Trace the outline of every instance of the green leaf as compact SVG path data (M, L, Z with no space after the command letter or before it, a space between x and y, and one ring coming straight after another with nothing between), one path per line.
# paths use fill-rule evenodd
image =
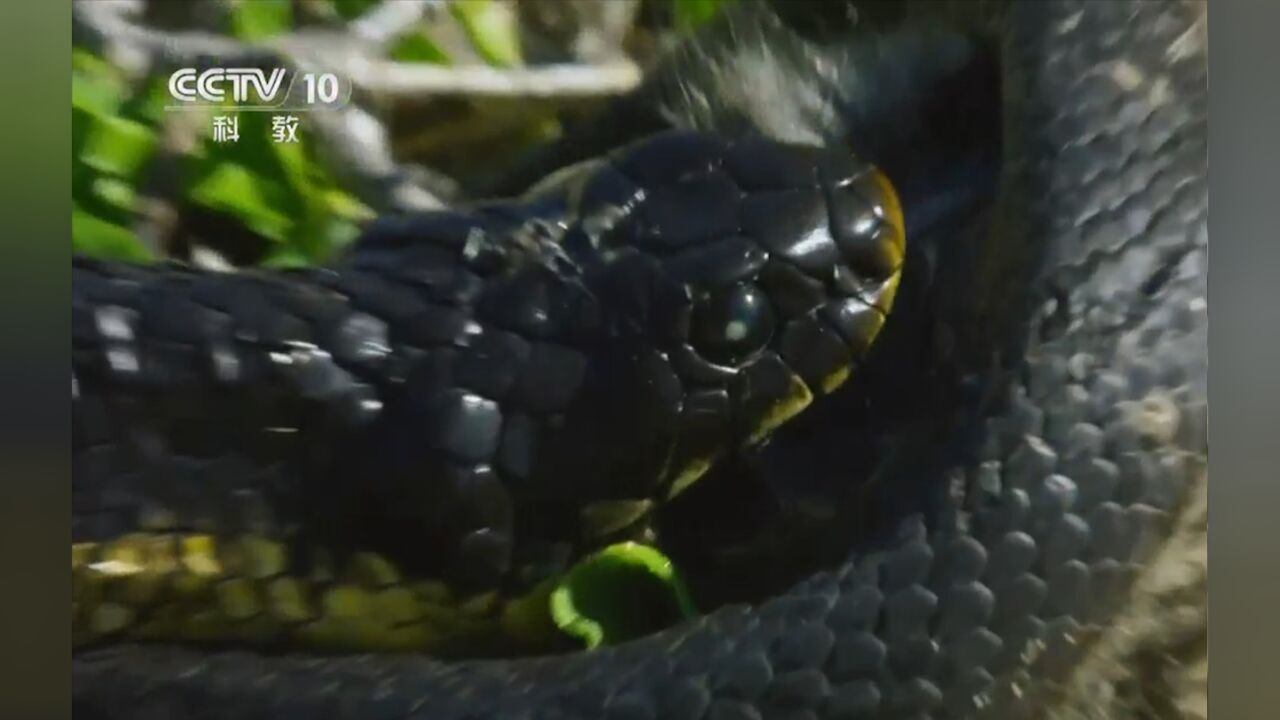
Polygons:
M282 34L290 29L293 21L290 0L241 0L232 4L229 20L232 35L240 39L254 41Z
M328 227L332 220L325 194L328 179L319 166L310 159L302 142L294 143L275 143L271 146L285 181L300 200L301 207L287 241L292 250L314 261L319 260L328 254L330 247L327 236ZM304 133L299 139L307 138Z
M730 0L675 0L673 9L675 26L682 31L688 30L707 21L716 15Z
M280 209L280 203L272 201L280 197L282 189L249 168L239 164L225 162L217 165L190 187L189 195L192 200L207 207L232 214L241 219L249 229L269 239L280 242L288 236L294 222L292 217Z
M296 192L301 196L309 194L314 184L309 160L301 142L285 142L277 143L273 142L269 146L274 157L274 163L279 169L281 178Z
M490 64L500 66L518 65L522 60L517 17L510 6L489 0L455 0L449 7L462 26L468 38L482 58Z
M150 79L141 90L125 101L120 108L120 113L126 117L154 126L163 123L166 112L165 107L175 102L169 93L167 83L168 75L162 75Z
M390 54L391 58L397 61L447 65L452 61L446 52L423 33L417 32L405 36L395 45Z
M269 204L278 212L297 216L304 211L305 199L302 192L296 185L306 186L308 182L305 176L299 178L296 168L288 166L289 160L299 152L298 144L274 143L271 136L271 113L246 112L238 115L239 140L232 142L214 143L211 133L201 147L203 155L193 159L194 166L192 173L198 183L225 164L236 165L253 176L253 187L246 186L244 191L262 195L262 201Z
M83 51L73 51L72 96L72 107L96 114L110 114L116 111L126 94L127 85L114 69L97 58Z
M127 229L96 217L73 205L72 212L72 243L75 251L101 257L138 261L150 259L151 255L134 234Z
M578 639L588 648L620 642L655 632L696 614L696 609L683 582L666 556L649 546L628 542L610 546L582 560L569 570L552 592L550 600L551 615L556 625L565 633Z
M313 264L312 259L301 253L291 248L285 247L269 256L260 263L262 267L278 269L301 268L307 267Z
M373 210L353 196L335 188L330 188L323 193L327 208L342 219L357 221L371 220L375 218L376 214Z
M80 151L80 159L84 164L101 172L131 179L142 167L154 151L157 141L154 131L146 125L117 116L102 115L94 118L84 138L84 144Z
M360 16L379 3L382 0L332 0L332 5L336 13L346 20L351 20Z
M120 72L110 63L86 49L73 47L71 54L72 67L73 73L83 74L91 76L105 76L119 78Z
M85 111L97 115L108 115L114 112L124 98L124 82L117 82L113 78L85 73L72 72L72 108Z
M324 245L324 256L348 246L358 238L361 232L360 226L353 222L347 220L330 218L326 225L323 235ZM323 257L314 257L312 261L324 259Z
M84 148L91 133L92 128L96 125L97 114L85 110L79 107L73 106L71 127L72 133L72 145L71 149L72 155L73 177L78 174L83 167L82 158Z
M135 208L136 193L134 187L128 182L112 177L103 176L95 179L92 183L92 191L98 200L115 209L125 213L131 212Z

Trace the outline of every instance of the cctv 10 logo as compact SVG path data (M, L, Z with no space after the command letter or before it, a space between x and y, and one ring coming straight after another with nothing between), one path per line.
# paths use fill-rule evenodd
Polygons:
M260 109L265 110L307 110L319 107L340 107L350 98L351 85L332 73L295 73L291 78L287 69L233 68L214 67L201 70L182 67L171 74L168 81L168 91L177 103L169 105L167 109L184 109L212 105L225 107L230 103L242 110ZM289 79L287 90L284 82Z

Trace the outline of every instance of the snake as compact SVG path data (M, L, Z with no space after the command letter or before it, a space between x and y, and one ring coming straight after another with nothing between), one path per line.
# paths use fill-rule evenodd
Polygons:
M634 718L971 718L1043 717L1043 702L1109 629L1207 477L1207 51L1203 2L1048 0L1042 2L861 4L818 28L751 2L684 47L635 96L530 164L529 176L560 168L516 200L377 222L345 256L319 269L212 273L174 264L135 266L77 257L73 262L73 570L76 574L73 709L85 717ZM449 639L336 622L343 609L426 604L481 643L489 626L529 633L519 605L579 552L619 538L666 542L695 569L721 567L735 592L702 615L615 645L517 657L447 657L402 649ZM265 608L302 618L271 623ZM297 599L324 592L322 608ZM409 589L405 577L440 578Z

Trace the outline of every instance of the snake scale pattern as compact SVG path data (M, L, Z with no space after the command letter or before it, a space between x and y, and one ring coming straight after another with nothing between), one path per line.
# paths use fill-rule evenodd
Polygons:
M946 309L936 315L958 375L980 380L914 427L916 452L889 473L911 497L926 487L939 499L896 516L885 537L760 602L730 604L664 631L612 647L543 657L452 662L416 655L374 653L331 655L123 643L77 650L73 658L74 709L84 718L705 718L717 720L772 718L1041 718L1043 693L1072 670L1122 608L1134 581L1169 537L1190 494L1206 475L1207 67L1204 3L1047 0L1040 2L914 4L921 22L971 29L992 44L998 55L1002 159L998 187L970 265L937 292ZM449 538L490 561L501 543L468 539L475 518L463 517ZM371 324L360 321L332 343L359 363ZM369 407L357 393L338 418L321 417L315 436ZM100 517L102 491L88 507L74 509L77 523L120 522ZM167 316L170 332L183 332L180 297ZM897 159L861 152L893 177ZM914 190L902 189L910 246ZM95 268L86 260L76 268L78 293ZM485 222L522 224L500 212ZM522 252L546 252L535 237ZM475 437L452 437L465 450ZM458 578L482 586L494 578ZM535 568L541 556L517 562Z

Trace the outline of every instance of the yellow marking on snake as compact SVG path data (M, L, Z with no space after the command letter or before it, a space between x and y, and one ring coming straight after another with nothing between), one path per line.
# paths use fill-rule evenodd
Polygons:
M829 394L842 385L848 378L852 371L852 365L842 365L821 380L820 388L823 394Z
M798 375L791 374L789 392L765 414L759 425L746 441L747 446L760 442L774 430L804 410L813 401L813 393ZM666 501L677 497L705 475L714 463L724 453L718 450L711 453L688 460L669 483L665 495Z
M679 495L699 479L704 476L713 464L719 453L715 453L704 457L696 458L687 463L672 481L666 494L666 499L671 499Z
M872 198L876 202L883 220L877 235L877 246L883 254L886 266L895 268L874 295L862 299L878 308L885 315L891 311L899 284L905 255L905 222L900 200L889 179L877 168L864 176L862 181L869 184ZM878 325L867 337L868 346L873 341L879 330Z
M790 377L790 387L786 396L772 407L764 416L759 426L748 440L748 445L760 442L774 430L801 412L811 404L814 396L811 391L801 378L793 373Z
M355 553L339 567L323 567L306 574L288 566L286 545L270 538L248 535L222 540L205 534L135 533L100 543L72 544L73 603L72 608L73 648L111 640L205 642L294 647L331 652L423 652L445 657L486 652L528 653L554 651L563 640L548 613L550 581L514 599L493 592L457 597L444 582L407 579L391 560L373 553Z
M905 253L905 222L900 200L891 182L885 174L877 169L873 169L862 178L870 183L873 195L872 199L878 202L884 222L881 227L879 244L889 261L886 265L900 269ZM888 307L882 308L887 311Z
M180 543L184 567L193 575L201 577L214 577L221 573L221 567L214 552L214 542L212 537L208 535L187 535L181 537Z

